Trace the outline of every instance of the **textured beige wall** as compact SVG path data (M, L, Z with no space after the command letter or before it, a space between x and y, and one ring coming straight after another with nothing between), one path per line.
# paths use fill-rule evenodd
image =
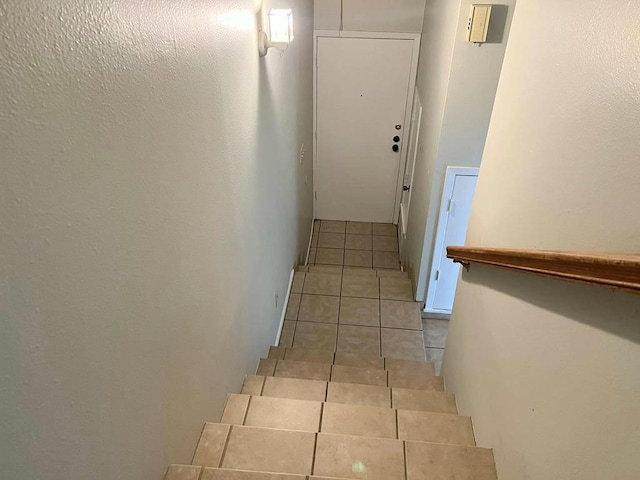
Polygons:
M638 53L640 5L634 2L554 2L550 0L519 0L516 10L485 149L467 240L469 245L640 253L640 218L637 214L640 193L640 65ZM640 411L640 296L473 266L459 284L443 366L448 388L457 394L461 413L472 415L479 445L494 447L500 479L585 480L640 478L640 431L637 427Z
M217 420L227 391L236 391L275 337L291 268L307 246L312 210L312 0L294 2L296 39L284 55L274 51L259 60L256 45L256 17L253 0L168 1L98 0L5 0L0 5L0 85L0 142L2 146L0 282L0 463L4 479L159 479L169 462L189 462L204 420ZM307 152L304 163L297 162L303 141Z

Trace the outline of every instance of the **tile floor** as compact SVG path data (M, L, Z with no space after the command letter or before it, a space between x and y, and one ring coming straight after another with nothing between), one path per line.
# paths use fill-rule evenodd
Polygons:
M419 307L413 300L411 282L401 270L387 271L337 266L325 266L313 265L308 268L309 272L296 272L279 345L288 347L368 354L411 360L425 360L424 342Z
M395 225L344 221L316 220L314 227L308 264L309 271L296 273L283 329L281 345L288 346L376 354L408 359L423 359L422 350L425 346L426 360L435 363L437 375L440 371L449 321L442 320L422 319L419 305L414 302L411 281L399 269L397 230ZM421 339L415 332L420 330L424 331Z
M395 225L371 223L322 220L317 220L314 225L314 230L311 243L311 248L308 261L308 265L330 265L390 269L399 269L397 229Z
M449 320L425 318L422 320L427 361L434 364L436 375L440 375L445 344L448 332L449 324Z

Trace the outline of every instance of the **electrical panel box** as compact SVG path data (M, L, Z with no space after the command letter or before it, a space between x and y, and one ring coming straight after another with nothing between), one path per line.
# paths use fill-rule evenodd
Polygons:
M486 42L492 6L490 5L483 5L475 4L470 6L470 12L467 30L466 40L469 42L478 43L482 43Z

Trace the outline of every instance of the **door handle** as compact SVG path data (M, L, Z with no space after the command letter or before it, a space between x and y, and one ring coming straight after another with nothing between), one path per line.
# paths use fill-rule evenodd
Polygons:
M411 187L407 185L403 185L402 190L404 191L408 191L406 192L410 191L410 189Z

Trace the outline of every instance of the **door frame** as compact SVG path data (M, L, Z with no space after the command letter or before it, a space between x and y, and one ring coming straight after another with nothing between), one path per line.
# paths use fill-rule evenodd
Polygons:
M454 189L456 176L473 176L478 177L479 171L479 167L460 167L450 166L446 168L445 182L441 199L431 264L427 286L427 293L425 303L424 312L429 313L448 313L442 310L434 310L432 306L434 301L436 284L435 275L442 259L441 253L444 241L448 215L449 212L448 203L444 200L452 197Z
M317 176L317 104L318 94L317 90L318 70L317 54L319 38L349 38L372 39L390 39L413 40L413 46L409 82L407 93L407 101L405 107L404 127L402 133L400 160L396 184L396 192L393 213L393 223L397 225L398 221L403 180L408 150L408 146L413 100L413 94L416 84L421 34L411 33L342 31L324 30L314 30L313 39L313 173L314 177L313 200L313 209L314 217L317 218L317 191L315 187L315 180Z
M417 88L414 91L414 95L412 107L409 141L409 146L410 150L407 153L407 162L405 165L405 171L403 175L402 189L407 185L407 180L410 189L407 194L409 200L407 204L407 212L404 211L402 201L403 189L401 192L401 196L399 216L399 224L402 228L398 228L400 244L400 255L402 259L402 245L406 239L409 208L410 208L411 192L415 171L415 165L417 158L420 141L419 140L423 109L422 103ZM408 165L412 165L411 171L407 173L406 168ZM410 158L413 161L409 162Z

